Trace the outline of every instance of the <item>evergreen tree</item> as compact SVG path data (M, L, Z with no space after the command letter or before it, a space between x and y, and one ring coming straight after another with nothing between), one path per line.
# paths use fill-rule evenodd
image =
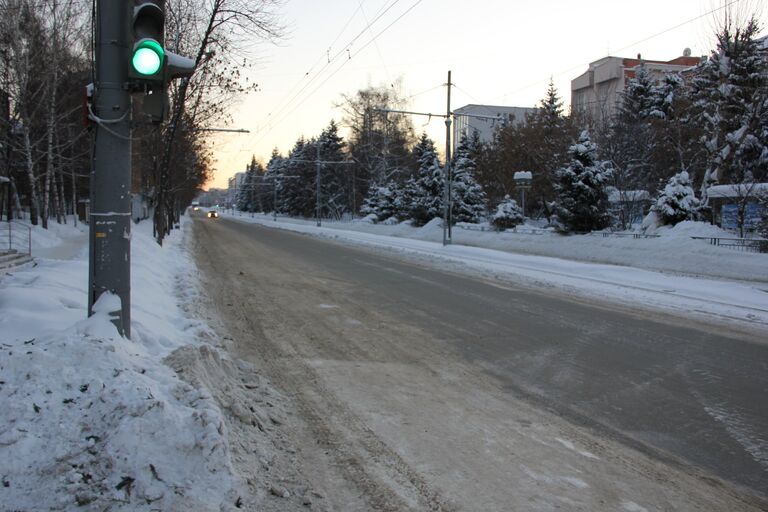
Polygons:
M759 181L766 180L768 168L768 52L756 37L760 30L759 24L754 17L744 27L734 28L732 19L728 17L718 35L718 44L708 60L699 65L692 81L692 94L699 113L697 119L705 133L702 138L707 154L707 163L701 191L706 195L706 188L713 183L742 183L748 175Z
M293 216L308 217L314 216L316 207L315 198L315 179L316 175L314 161L316 157L316 140L307 140L301 137L296 142L286 158L283 168L283 174L287 179L282 180L279 189L281 200L281 209L283 213Z
M351 211L351 194L350 180L352 176L344 165L335 165L326 163L321 166L321 215L340 218L343 213ZM317 142L320 146L319 158L325 162L341 162L345 160L344 149L346 144L338 132L338 125L332 120L319 137Z
M265 179L262 181L267 185L260 187L261 200L266 213L272 211L281 212L280 204L282 195L280 194L283 180L286 159L282 156L275 147L273 150L264 175ZM277 196L277 204L275 204L275 196Z
M412 183L411 189L413 197L410 207L411 215L415 225L420 226L443 214L443 198L445 181L443 174L443 170L439 164L434 142L424 133L414 150L414 155L418 164L418 170L416 178Z
M524 215L522 210L514 199L512 199L507 194L498 206L496 211L491 218L491 223L495 229L502 231L513 228L519 224L524 223Z
M454 222L466 222L475 223L479 222L485 212L485 205L486 197L482 188L475 179L476 164L473 155L472 141L463 135L456 150L453 163L452 218Z
M242 212L247 211L251 211L251 205L252 183L253 185L251 166L249 163L246 168L243 178L235 194L235 209Z
M564 116L563 103L553 82L550 81L547 91L535 112L526 116L525 124L506 126L501 132L499 141L501 150L500 160L497 164L505 171L503 191L496 192L496 200L514 190L513 175L515 171L532 171L531 208L550 218L551 213L548 206L554 198L555 171L568 163L568 148L571 142L577 135L571 118ZM485 189L489 190L485 181L480 181Z
M687 171L682 171L671 178L657 199L652 209L657 214L662 225L674 225L685 220L695 220L700 206L699 200L695 196Z
M396 205L397 191L398 187L394 181L390 181L387 185L375 185L371 187L367 196L361 209L361 213L365 215L375 214L378 221L383 221L391 217L397 213Z
M395 215L401 222L412 218L415 203L420 193L416 183L416 178L410 177L401 185L397 187L394 197L394 205Z
M656 98L653 93L653 80L642 62L636 69L634 78L630 79L625 90L621 95L621 100L606 137L601 146L603 156L611 162L612 174L612 185L621 193L628 191L653 189L655 176L651 169L652 159L656 144L655 132L652 128L650 116L655 109Z
M603 163L597 160L597 146L591 141L587 132L583 130L577 143L571 146L569 153L571 157L571 164L557 171L555 187L557 198L554 207L560 230L566 232L570 231L587 232L606 228L610 225L611 217L608 212L608 206L606 190L610 176L610 171L605 168Z

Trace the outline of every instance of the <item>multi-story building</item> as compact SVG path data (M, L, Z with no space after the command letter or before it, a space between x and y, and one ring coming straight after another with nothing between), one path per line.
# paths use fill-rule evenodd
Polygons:
M227 208L234 208L237 200L237 195L238 191L242 184L245 176L245 172L239 172L234 175L228 179L227 204Z
M491 141L497 128L506 124L517 124L525 122L526 114L533 113L535 108L470 104L454 110L453 141L454 151L462 136L470 136L473 131L477 132L481 141L486 142Z
M614 113L629 80L635 77L637 68L642 64L652 78L657 80L670 73L683 71L692 67L699 63L701 58L691 56L691 49L685 49L683 56L667 61L651 60L643 59L639 54L636 59L609 56L590 63L588 70L584 73L571 81L571 108L572 112L587 116L597 122L607 122Z

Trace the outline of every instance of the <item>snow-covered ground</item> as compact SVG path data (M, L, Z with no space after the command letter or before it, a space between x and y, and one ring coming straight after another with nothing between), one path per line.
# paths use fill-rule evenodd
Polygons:
M51 230L33 229L35 263L0 277L0 466L0 510L68 510L87 505L89 510L216 510L233 508L238 496L223 414L206 389L183 382L176 372L162 362L164 357L187 345L201 346L201 339L213 337L207 325L180 309L178 294L195 293L193 264L185 251L183 232L174 232L162 249L151 240L151 223L136 225L132 244L133 340L122 339L106 315L116 297L102 297L94 316L86 320L87 246L83 229L75 229L71 223L67 226L52 225Z
M276 222L266 215L228 214L230 218L392 251L410 256L429 263L481 274L502 281L553 287L572 295L593 298L760 330L768 330L768 254L750 253L710 245L707 240L695 240L692 236L732 236L718 228L704 223L684 222L673 228L660 230L658 238L604 237L600 234L567 236L536 230L534 234L453 229L453 245L442 246L442 230L438 218L421 228L414 228L407 224L381 225L364 222L325 223L319 229L313 221L279 218Z

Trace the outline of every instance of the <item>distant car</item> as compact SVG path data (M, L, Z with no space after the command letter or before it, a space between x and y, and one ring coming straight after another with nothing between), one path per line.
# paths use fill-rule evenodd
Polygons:
M219 216L218 212L214 210L212 210L207 213L207 217L210 218L218 218Z
M193 211L197 212L200 209L199 206L194 206L193 209Z

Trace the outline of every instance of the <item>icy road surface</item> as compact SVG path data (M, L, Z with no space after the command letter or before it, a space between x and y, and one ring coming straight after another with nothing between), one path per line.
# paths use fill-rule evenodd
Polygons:
M744 334L727 335L698 328L689 321L597 306L497 280L463 276L383 256L375 252L252 225L201 219L195 226L198 265L215 309L233 336L236 353L263 367L276 386L289 396L298 414L287 427L299 449L300 472L325 494L329 509L422 510L550 510L556 506L574 510L752 510L766 505L753 495L766 488L768 409L765 402L767 347Z

